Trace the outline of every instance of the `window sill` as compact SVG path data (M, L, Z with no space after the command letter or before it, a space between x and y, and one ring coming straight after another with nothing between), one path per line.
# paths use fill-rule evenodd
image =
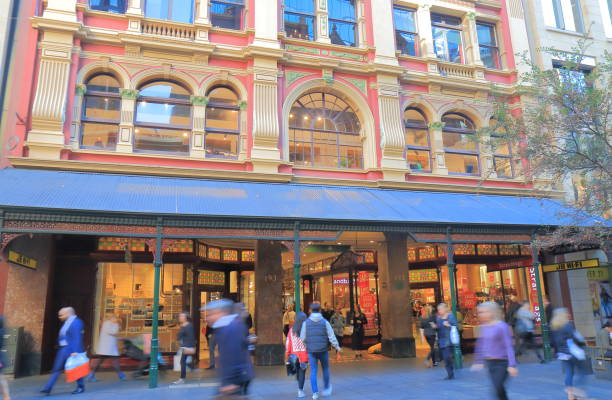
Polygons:
M557 27L546 27L547 31L559 33L578 37L585 37L585 33L570 30L555 28ZM592 40L593 38L589 36L587 36L587 38Z
M129 15L122 13L107 12L105 11L93 10L88 7L86 3L77 3L77 10L82 10L85 16L93 16L106 18L110 18L122 20L128 19Z
M313 41L307 40L288 37L282 32L278 34L283 44L290 44L311 47L317 49L327 49L340 52L346 52L364 55L368 53L373 48L369 47L360 48L362 47L355 47L345 46L319 42L315 40Z
M140 151L135 151L131 153L125 153L109 150L99 150L87 148L72 149L72 153L104 155L121 156L145 158L152 158L165 159L180 160L199 161L218 162L232 164L243 164L245 160L221 158L205 157L206 158L195 157L191 157L187 155L178 155L155 153L148 153Z

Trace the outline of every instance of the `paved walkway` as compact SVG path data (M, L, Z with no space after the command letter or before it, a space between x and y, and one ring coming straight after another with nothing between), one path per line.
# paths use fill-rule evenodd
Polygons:
M356 399L377 400L395 400L422 399L483 400L492 398L486 373L473 373L466 369L459 371L455 381L444 381L445 372L441 367L426 369L419 359L381 360L335 363L332 367L333 394L330 400L352 400ZM173 371L162 374L159 389L148 389L146 379L117 382L115 374L105 372L99 374L100 382L88 384L86 393L77 397L70 395L74 385L64 383L61 377L51 399L108 400L133 400L145 398L149 400L208 399L213 397L216 385L214 372L201 370L189 374L187 384L176 386L169 384L178 377ZM518 400L562 400L567 398L562 390L562 378L559 361L541 366L533 361L519 365L520 375L508 384L510 398ZM293 378L287 377L283 367L262 367L257 369L257 377L252 385L251 400L292 399L296 398L296 385ZM35 391L43 385L46 376L19 379L12 382L13 399L33 399L42 397ZM589 395L601 400L612 400L612 382L589 378ZM310 400L310 386L307 376L306 392Z

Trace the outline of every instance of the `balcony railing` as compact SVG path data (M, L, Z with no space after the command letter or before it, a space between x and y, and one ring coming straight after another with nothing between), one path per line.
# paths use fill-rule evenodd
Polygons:
M195 28L191 26L181 24L173 23L169 21L159 21L143 20L141 26L141 32L144 34L183 40L195 40L196 32Z
M468 66L459 64L449 63L438 63L438 68L440 75L445 76L453 77L466 78L472 79L476 78L475 74L475 70L473 66Z

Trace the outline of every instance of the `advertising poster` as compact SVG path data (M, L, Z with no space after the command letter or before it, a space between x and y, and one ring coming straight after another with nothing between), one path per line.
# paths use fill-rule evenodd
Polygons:
M612 293L611 286L609 281L605 281L589 280L589 287L590 291L594 317L596 326L596 330L599 330L608 319L612 319Z

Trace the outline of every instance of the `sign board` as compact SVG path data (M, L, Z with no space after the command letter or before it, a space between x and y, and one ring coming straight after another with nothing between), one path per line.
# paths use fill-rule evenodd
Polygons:
M529 283L529 294L530 302L533 307L533 311L535 316L535 320L538 325L541 323L541 315L537 287L537 279L536 275L538 272L537 268L531 266L528 267Z
M525 268L531 266L532 262L530 258L529 259L517 260L509 261L496 264L487 264L487 272L492 272L506 270L510 269Z
M599 280L604 281L609 280L609 269L606 267L598 267L596 268L592 268L588 269L587 274L587 279L590 280Z
M9 262L22 266L35 270L37 269L38 265L38 260L28 257L17 252L12 250L9 250L8 258Z
M198 278L198 284L202 285L217 286L225 286L225 272L221 271L200 271Z
M417 270L409 270L409 282L412 283L438 282L438 274L436 269L421 269Z
M579 269L598 267L599 265L599 259L589 259L587 260L570 261L562 263L549 265L543 265L543 272L551 272L572 270Z

